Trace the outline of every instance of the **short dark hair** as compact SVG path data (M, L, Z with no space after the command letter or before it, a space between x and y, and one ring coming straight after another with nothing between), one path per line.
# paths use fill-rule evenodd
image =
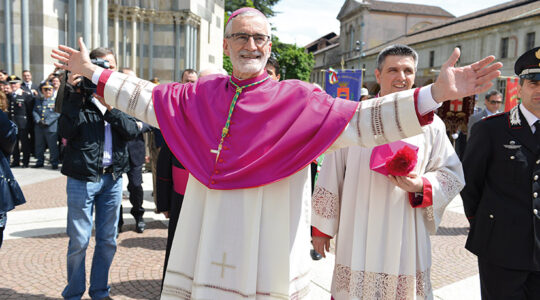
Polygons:
M181 77L182 79L187 72L187 74L191 74L193 73L197 74L197 71L193 69L189 68L187 69L185 69L182 73Z
M418 63L418 55L416 51L410 47L405 45L399 44L395 44L390 46L389 46L382 50L379 54L377 58L377 69L382 72L382 66L387 56L405 56L412 57L415 63L415 71Z
M26 69L22 71L22 75L23 74L26 72L32 73L31 72L31 71L27 69Z
M99 47L92 50L89 55L91 59L94 59L104 57L110 54L112 54L114 57L116 62L116 57L113 50L109 48Z
M5 69L0 69L0 73L5 74L3 75L8 75L7 71L3 70Z
M485 100L489 100L489 98L491 98L493 96L497 95L502 97L502 95L499 91L495 90L492 90L487 93L486 92L485 99Z
M270 56L266 64L268 65L269 64L274 67L276 74L280 74L279 65L279 61L278 63L277 59L272 56Z

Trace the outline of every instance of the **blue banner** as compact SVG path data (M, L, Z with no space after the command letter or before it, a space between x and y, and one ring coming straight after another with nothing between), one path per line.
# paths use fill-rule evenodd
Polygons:
M354 101L359 101L360 99L362 84L362 70L344 70L336 71L331 69L326 72L326 76L325 89L328 94L334 97L338 97Z

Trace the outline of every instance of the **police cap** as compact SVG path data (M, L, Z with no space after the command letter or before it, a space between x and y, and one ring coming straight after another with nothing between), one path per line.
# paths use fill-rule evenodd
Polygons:
M11 75L9 76L8 77L8 81L10 84L15 83L21 83L21 79L17 76L15 75Z
M515 64L514 69L515 72L520 78L525 79L540 81L540 47L536 47L526 52L519 57Z

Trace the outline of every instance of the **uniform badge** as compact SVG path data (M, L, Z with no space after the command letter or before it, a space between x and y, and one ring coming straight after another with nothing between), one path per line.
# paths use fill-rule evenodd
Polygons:
M510 111L510 122L511 126L521 126L521 120L519 114L518 107L516 104Z
M503 147L507 149L511 149L513 150L518 149L522 147L521 145L517 145L512 144L508 145L503 145Z

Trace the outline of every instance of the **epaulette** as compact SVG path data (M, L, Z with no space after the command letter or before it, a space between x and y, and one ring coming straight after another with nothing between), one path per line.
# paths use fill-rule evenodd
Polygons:
M481 120L483 121L494 118L501 116L502 116L506 113L504 112L499 112L501 113L497 113L486 117Z

